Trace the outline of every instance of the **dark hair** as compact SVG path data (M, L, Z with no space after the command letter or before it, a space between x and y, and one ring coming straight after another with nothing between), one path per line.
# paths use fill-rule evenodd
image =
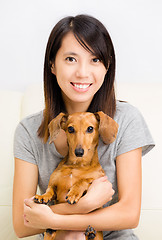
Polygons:
M61 20L56 24L51 33L48 41L46 50L44 66L44 88L45 102L44 117L42 122L38 130L38 136L44 139L45 143L49 137L48 126L49 122L61 112L66 112L65 106L62 98L61 91L56 79L55 75L51 73L51 66L55 61L56 55L62 43L62 40L67 33L72 32L79 43L88 51L92 52L98 58L102 61L106 69L108 69L103 83L100 89L96 92L90 105L87 111L93 112L102 111L109 115L109 116L113 117L116 109L116 103L114 87L115 71L115 57L114 48L109 34L103 24L98 20L93 17L86 15L78 15L74 17L70 16L66 17Z

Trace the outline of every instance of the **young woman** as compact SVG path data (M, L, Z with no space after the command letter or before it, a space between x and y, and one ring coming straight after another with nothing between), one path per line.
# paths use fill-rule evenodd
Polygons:
M113 45L110 37L107 31L101 22L94 18L86 15L79 15L75 17L67 17L58 22L51 32L47 46L44 67L44 81L45 107L44 111L28 117L21 121L16 130L14 146L15 158L15 169L13 195L13 223L16 234L21 237L39 234L40 239L43 238L43 231L48 228L65 230L56 239L85 239L84 233L89 224L97 230L104 231L104 239L137 239L131 229L137 227L140 215L141 199L141 157L149 151L154 145L153 141L143 118L136 108L127 103L116 101L114 89L115 67L115 57ZM100 162L106 173L108 178L100 178L94 181L85 196L75 205L69 205L68 203L60 204L51 207L44 205L34 203L32 198L36 193L38 184L42 194L47 188L50 175L67 152L67 146L65 133L62 130L53 144L49 145L49 137L48 126L49 122L61 112L73 113L87 111L93 112L102 111L112 117L119 125L118 135L115 142L107 146L100 140L98 150ZM103 204L104 208L99 209Z

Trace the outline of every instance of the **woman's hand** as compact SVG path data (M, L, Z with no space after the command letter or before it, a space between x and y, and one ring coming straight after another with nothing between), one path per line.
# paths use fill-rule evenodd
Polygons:
M51 228L51 220L53 221L55 213L53 213L51 209L47 205L34 203L33 200L33 198L29 199L25 199L24 202L24 225L28 227L43 229ZM70 231L58 231L56 236L55 240L85 240L85 236L84 232Z
M84 196L87 203L87 207L89 207L90 211L92 211L101 207L106 203L111 200L112 200L112 196L113 196L115 192L112 187L112 185L108 180L107 176L103 176L93 181L87 192L85 196Z
M54 218L55 215L57 215L53 213L49 206L42 204L40 204L34 203L33 198L29 198L31 199L25 199L24 202L24 224L25 226L40 229L44 229L51 228L51 223L55 221Z

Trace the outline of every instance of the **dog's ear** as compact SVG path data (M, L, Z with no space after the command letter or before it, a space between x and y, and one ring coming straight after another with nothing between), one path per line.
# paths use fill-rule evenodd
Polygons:
M101 111L100 111L96 113L95 114L96 119L99 121L99 133L103 142L106 144L109 144L113 142L116 138L118 130L118 124L110 117L106 114L105 114Z
M64 129L65 128L65 124L67 120L67 115L63 113L60 113L57 117L52 120L51 121L48 126L50 135L50 142L48 143L52 143L56 138L60 131L60 129Z

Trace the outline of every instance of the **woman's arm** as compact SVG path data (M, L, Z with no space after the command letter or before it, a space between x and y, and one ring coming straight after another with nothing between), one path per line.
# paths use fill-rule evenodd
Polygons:
M44 232L44 230L40 229L36 229L32 227L27 227L26 224L24 226L24 199L28 199L32 197L36 194L37 185L38 181L38 169L36 165L27 162L20 159L15 158L15 171L14 175L13 194L13 225L16 233L18 237L24 237L37 234ZM97 192L92 190L93 196L96 200L95 203L88 201L89 197L84 197L80 200L78 204L74 205L70 205L67 203L60 204L50 207L55 213L64 214L78 214L85 213L89 212L95 208L102 206L107 201L111 200L113 193L112 186L110 182L104 177L94 181L93 186L89 189L93 188L98 189ZM41 214L41 210L44 214L44 208L48 211L48 207L44 205L35 204L40 214ZM97 198L101 193L98 192L102 190L102 197L98 199ZM87 194L87 196L92 195L92 194Z
M31 205L34 204L30 202L29 207L26 211L26 218L29 222L26 223L26 226L32 226L36 228L44 228L44 226L48 228L68 230L74 230L85 231L88 225L92 226L97 230L116 230L132 228L136 227L138 224L140 214L141 200L141 161L142 149L140 148L121 155L117 157L116 161L117 175L119 198L119 202L109 207L102 209L97 210L87 214L77 215L67 215L49 214L49 217L46 223L42 220L42 222L34 221L39 218L39 211L35 211L35 205Z
M29 163L20 159L15 158L15 170L14 174L13 195L13 224L15 232L16 233L18 237L26 237L24 236L34 235L38 233L43 232L43 230L31 228L24 225L24 199L29 198L35 195L37 187L38 175L38 170L37 166L31 163Z
M94 210L100 208L106 203L111 200L114 193L114 190L112 189L112 185L108 180L107 176L103 176L105 177L101 177L93 181L93 182L89 188L87 193L79 200L77 204L75 204L71 205L67 203L63 203L51 206L52 211L55 213L63 215L80 214L86 214L93 211Z

